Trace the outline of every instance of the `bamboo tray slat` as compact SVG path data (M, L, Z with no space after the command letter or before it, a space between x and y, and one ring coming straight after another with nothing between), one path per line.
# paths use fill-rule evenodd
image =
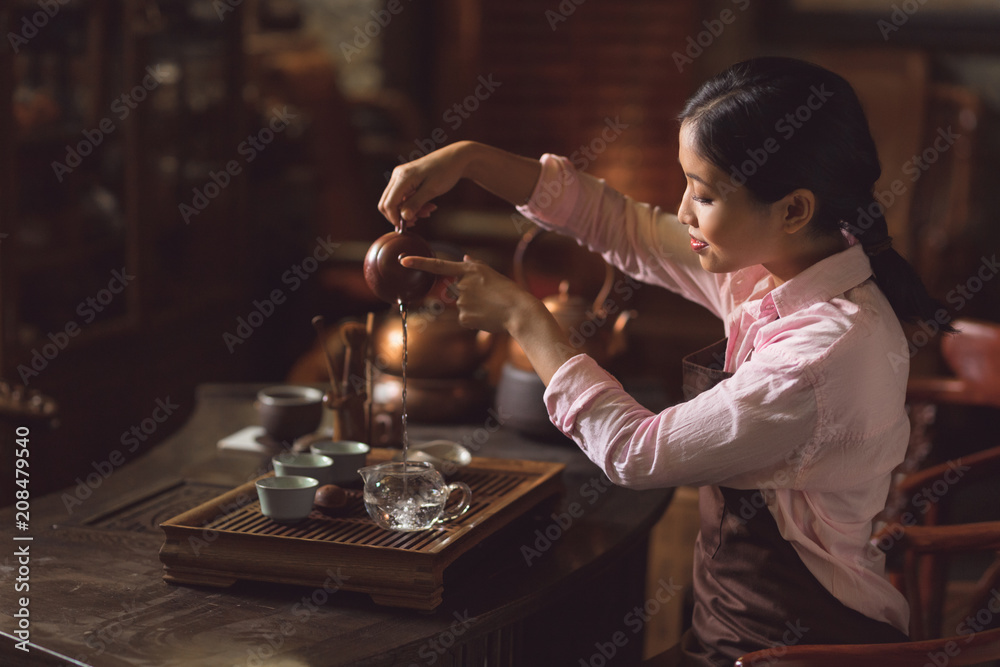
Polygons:
M444 570L460 556L548 497L561 491L562 463L474 457L469 465L448 476L447 481L464 481L472 490L471 508L459 518L420 532L402 533L381 529L367 515L360 490L348 490L348 504L338 516L327 516L314 510L304 522L291 526L275 523L261 513L254 479L159 525L166 537L158 555L164 567L163 579L169 583L226 587L242 579L341 589L368 593L377 604L433 611L442 601ZM389 460L396 450L373 449L368 458L368 464Z

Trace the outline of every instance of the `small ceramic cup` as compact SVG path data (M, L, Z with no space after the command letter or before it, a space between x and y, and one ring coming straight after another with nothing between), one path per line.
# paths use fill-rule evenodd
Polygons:
M289 443L316 430L322 421L323 413L323 392L316 388L296 385L279 385L265 388L258 392L256 405L261 425L268 436L278 443Z
M316 491L320 484L318 480L312 477L300 476L284 476L282 477L267 477L256 481L256 485L262 513L275 522L289 524L298 522L307 518L312 509Z
M315 454L327 456L333 459L332 483L340 485L348 484L356 481L358 476L358 470L366 465L367 455L371 448L366 444L361 442L344 440L317 440L310 445L310 450Z
M286 452L272 458L272 462L276 476L280 477L289 476L299 476L312 477L318 480L321 485L334 483L334 460L329 456L307 453L296 453Z

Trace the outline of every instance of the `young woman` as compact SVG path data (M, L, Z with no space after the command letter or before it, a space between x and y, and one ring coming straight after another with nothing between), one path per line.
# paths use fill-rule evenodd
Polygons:
M708 308L724 321L727 338L685 363L690 400L655 414L643 408L588 356L576 353L542 303L482 263L467 257L462 263L406 257L404 266L459 277L461 323L492 331L507 330L520 343L546 386L545 399L551 420L618 484L634 488L699 485L702 522L695 555L693 628L661 664L729 665L743 653L780 644L905 642L908 623L907 603L884 577L884 564L867 550L874 516L884 507L893 468L902 460L909 434L904 398L908 372L905 337L898 321L934 317L936 307L907 263L892 248L883 212L872 191L881 169L864 113L849 83L825 69L793 59L761 58L735 65L701 86L680 115L679 160L688 184L677 215L628 199L554 155L531 160L475 143L458 143L396 168L380 202L380 210L395 225L410 225L434 211L432 200L466 177L508 201L545 228L572 235L633 278L670 289Z

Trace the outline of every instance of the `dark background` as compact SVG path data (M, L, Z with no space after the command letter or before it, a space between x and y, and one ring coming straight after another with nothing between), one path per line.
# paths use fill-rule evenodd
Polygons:
M949 301L953 316L1000 320L1000 284L985 267L999 246L996 176L1000 153L1000 43L1000 9L949 13L924 5L905 17L888 2L851 11L849 2L757 2L661 0L558 2L263 0L227 3L196 0L70 0L64 4L13 0L1 8L0 91L0 370L3 378L56 399L61 410L58 428L32 422L32 494L74 485L119 451L128 462L178 429L193 409L196 385L215 381L322 381L310 318L321 313L330 323L384 309L363 283L360 263L367 245L391 228L375 208L387 174L400 161L457 139L476 139L533 157L546 152L583 156L587 170L637 199L675 210L684 185L676 163L677 112L699 82L736 60L760 54L792 54L817 60L847 75L865 102L885 167L881 191L903 178L904 192L887 211L894 237L936 295ZM680 399L679 357L722 335L721 324L696 307L651 286L637 291L626 305L640 314L629 326L629 350L612 368L653 405ZM508 274L521 228L491 196L464 185L438 202L441 210L419 231L483 258ZM906 164L948 126L962 137L913 182ZM915 373L942 371L932 342L914 360ZM69 149L89 152L59 181L52 164L67 161ZM26 419L8 414L3 436L6 462L14 429ZM114 270L136 276L119 294L109 288ZM278 110L291 119L279 132L265 132ZM531 266L540 272L559 264L543 252ZM160 75L152 89L138 92L149 67ZM158 423L157 400L178 406ZM597 141L609 124L622 129L608 142ZM329 260L317 239L337 245ZM140 444L124 435L135 427Z

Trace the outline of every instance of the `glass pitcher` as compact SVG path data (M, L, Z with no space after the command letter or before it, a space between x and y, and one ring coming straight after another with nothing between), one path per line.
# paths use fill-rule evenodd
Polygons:
M472 495L469 486L461 482L446 484L440 472L427 462L386 462L362 468L358 471L364 481L364 502L369 515L381 528L402 532L411 532L425 530L440 522L451 520L460 516L468 510ZM456 490L462 492L462 498L458 506L445 513L445 507L450 496Z

